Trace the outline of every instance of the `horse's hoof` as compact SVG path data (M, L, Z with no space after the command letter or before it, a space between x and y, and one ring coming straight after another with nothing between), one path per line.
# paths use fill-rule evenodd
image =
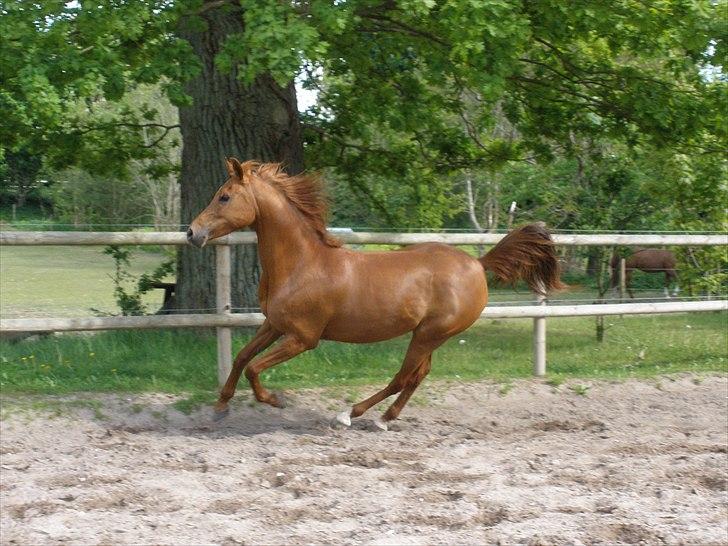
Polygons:
M351 425L350 411L343 411L335 416L330 425L335 428L346 427L352 426Z
M382 418L378 418L373 421L373 423L375 428L382 431L388 431L388 427L387 422L381 419Z
M287 402L285 396L280 392L272 393L269 403L273 406L281 409L287 407Z
M227 407L225 407L221 409L215 408L212 418L214 422L217 422L223 419L228 416L229 412L229 407L225 406Z

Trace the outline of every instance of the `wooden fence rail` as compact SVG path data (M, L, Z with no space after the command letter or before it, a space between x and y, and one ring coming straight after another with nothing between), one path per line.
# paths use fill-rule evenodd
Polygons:
M7 332L89 331L125 329L150 329L207 327L226 328L260 326L266 317L261 313L228 313L213 314L184 314L133 316L48 318L30 318L0 319L0 330ZM485 319L569 317L608 315L619 315L656 314L707 311L728 311L728 300L696 301L571 305L553 305L496 306L486 308L480 318Z
M218 377L221 384L226 379L232 361L231 328L261 325L265 317L260 313L231 313L230 264L230 244L256 244L255 232L238 232L210 242L216 246L216 264L217 302L215 314L187 314L103 317L0 319L0 332L33 332L132 329L201 327L217 327L218 345ZM633 303L549 306L545 300L538 305L491 307L486 309L480 318L534 318L534 375L544 375L546 368L546 317L563 317L717 311L728 311L728 300L647 302ZM187 243L183 232L40 232L0 231L0 245L182 245ZM577 246L622 245L628 246L669 245L693 246L706 245L728 245L728 234L711 235L699 234L554 234L556 244ZM441 233L374 233L336 232L337 236L347 243L413 244L423 242L441 242L449 244L496 244L505 234Z
M37 232L15 231L0 232L0 245L187 245L186 235L182 232L75 232L43 231ZM559 245L580 246L604 246L608 245L639 246L679 245L684 246L728 245L728 234L553 234L554 241ZM353 244L399 244L404 245L428 242L439 242L456 245L495 244L506 234L478 233L410 233L342 232L337 231L332 233L346 243ZM255 232L249 231L241 231L213 240L209 244L216 245L253 244L257 241Z

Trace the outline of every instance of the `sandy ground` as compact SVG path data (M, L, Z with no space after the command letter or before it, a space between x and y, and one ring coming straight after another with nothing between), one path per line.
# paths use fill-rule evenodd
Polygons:
M728 544L728 382L726 377L682 378L591 384L584 395L565 385L555 388L538 381L515 382L512 389L486 383L455 384L429 383L388 433L373 431L368 414L347 430L332 430L327 423L346 404L341 401L346 391L300 391L288 394L289 408L282 410L250 404L248 393L240 393L228 419L216 425L210 422L207 408L186 416L171 407L174 397L155 395L93 397L103 405L95 411L76 408L78 397L50 400L51 406L64 408L59 417L37 409L18 411L17 401L5 399L1 433L1 544L479 544Z

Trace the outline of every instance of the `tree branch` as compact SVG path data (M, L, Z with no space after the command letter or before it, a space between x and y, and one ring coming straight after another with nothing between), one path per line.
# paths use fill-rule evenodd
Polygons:
M385 22L395 26L398 29L412 36L424 38L445 47L452 47L449 43L437 36L429 32L418 29L417 28L387 16L374 13L361 15L364 18L372 20ZM388 28L382 28L381 30L392 32L396 29Z
M174 125L172 126L167 126L161 136L156 139L150 143L143 146L145 148L153 148L163 140L164 140L170 131L181 126L177 125Z
M373 148L366 146L352 143L346 141L340 137L334 135L317 126L309 124L303 123L302 122L301 127L312 131L320 135L325 139L329 139L335 142L344 148L350 148L369 153L373 153L389 155L394 155L391 151L379 148Z
M180 128L180 124L168 125L157 123L144 123L142 124L138 123L118 122L116 123L109 123L85 128L74 131L77 134L86 134L90 132L112 128L116 127L145 128L155 128L166 129L165 134L173 129Z

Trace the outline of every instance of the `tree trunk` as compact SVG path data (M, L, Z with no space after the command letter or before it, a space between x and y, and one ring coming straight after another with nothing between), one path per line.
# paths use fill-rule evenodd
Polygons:
M192 106L180 108L180 123L183 143L180 180L182 228L186 228L194 217L208 204L214 193L227 177L224 159L233 155L241 160L282 161L289 173L294 174L303 170L303 153L294 83L281 87L268 74L260 75L249 87L238 80L237 70L224 74L216 69L214 59L228 36L244 32L243 10L239 7L226 7L206 10L201 16L205 20L206 26L183 23L178 34L190 43L202 66L201 74L187 84L186 91L193 99ZM178 309L215 309L214 248L199 249L185 246L178 253L177 293L173 306ZM232 304L234 308L258 307L257 288L259 269L255 245L234 246L232 253Z

